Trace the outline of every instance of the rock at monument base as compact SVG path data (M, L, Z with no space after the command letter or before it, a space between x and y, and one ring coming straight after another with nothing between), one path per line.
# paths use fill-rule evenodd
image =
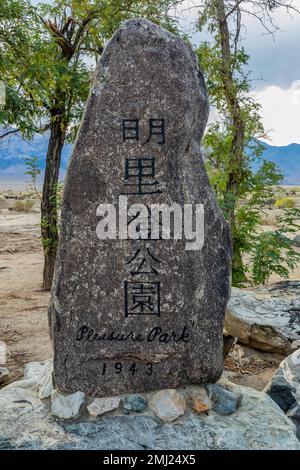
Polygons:
M170 389L168 390L162 390L154 394L150 401L150 407L153 412L164 422L171 422L175 420L184 414L186 405L184 397L174 389Z
M61 419L75 419L80 416L80 412L85 400L85 396L83 392L77 392L73 394L68 395L64 396L55 390L52 393L51 400L52 404L51 409L51 414Z
M1 424L0 429L0 449L65 450L75 449L98 450L186 450L257 449L300 450L300 444L295 434L295 427L293 423L267 394L243 387L230 384L231 392L243 395L243 403L232 415L222 416L213 411L199 414L188 409L175 422L163 423L152 415L149 407L144 413L127 416L121 414L114 410L112 416L107 415L99 418L92 418L70 423L52 416L48 400L39 400L36 385L25 388L16 382L0 391ZM189 395L195 386L179 389L179 393ZM228 381L222 381L215 386L229 387Z
M126 397L122 400L123 408L125 413L129 412L133 412L140 413L145 411L147 407L147 401L144 396L136 395L132 395L127 397Z
M212 409L219 414L225 416L234 413L237 408L241 405L242 400L242 396L236 393L216 384L217 385L210 386L209 384L208 388L210 392L211 399L213 404Z
M225 329L227 333L238 338L238 341L261 351L279 353L287 355L293 351L300 340L300 281L284 281L275 284L270 288L259 288L243 290L238 288L233 288L231 297L228 303L225 318Z
M209 411L212 409L212 403L208 395L207 391L205 387L189 387L187 392L186 393L187 400L192 409L198 413L201 413Z
M121 399L118 397L107 397L105 398L96 398L87 408L87 409L89 413L92 417L96 417L104 414L111 411L115 410L119 407Z
M193 51L182 39L147 20L139 18L124 22L107 45L99 62L66 177L62 206L60 238L49 314L54 348L54 379L57 389L64 393L73 393L80 389L91 397L102 397L127 393L141 393L178 387L192 383L211 383L217 381L223 370L222 344L224 313L230 290L231 243L229 229L210 186L199 146L208 117L208 100L204 80ZM186 227L178 238L172 226L169 238L154 237L152 224L149 210L162 204L168 211L179 210L181 219L177 225ZM104 216L99 208L104 203L118 215L117 228L109 239L98 236ZM194 210L190 222L197 216L196 247L188 244L188 209ZM125 232L133 231L137 238L120 235L121 198L126 199ZM137 204L144 206L143 216L139 218ZM127 219L129 209L134 211Z
M50 398L52 394L53 390L53 376L52 378L53 370L53 364L51 361L51 363L44 372L40 380L39 387L39 398L42 399Z
M282 361L278 369L267 386L266 386L264 390L278 405L296 425L298 438L300 438L300 349L299 349Z

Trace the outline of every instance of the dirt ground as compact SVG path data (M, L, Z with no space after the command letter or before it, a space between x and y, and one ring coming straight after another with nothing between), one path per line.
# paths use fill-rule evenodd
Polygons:
M52 356L51 345L48 330L47 309L49 298L49 293L41 289L43 260L39 226L40 215L37 201L32 212L26 214L16 212L8 209L12 201L2 201L0 208L0 362L0 367L7 367L10 372L2 386L22 377L24 365L31 361L42 361L48 359ZM246 362L239 360L240 347L236 346L233 353L225 362L226 375L231 381L260 390L267 384L283 358L277 355L258 353L251 354ZM274 211L270 211L264 229L269 230L273 228ZM300 279L300 265L291 276L291 279ZM3 351L4 344L6 348L6 363L1 358L1 346ZM272 276L271 283L279 280L276 276Z
M50 358L52 354L50 341L48 332L47 307L49 299L49 293L42 290L41 285L42 275L43 257L39 232L39 213L24 214L8 213L3 209L0 213L0 340L6 344L6 364L1 364L9 369L10 373L5 384L22 376L25 363L32 361L42 361Z

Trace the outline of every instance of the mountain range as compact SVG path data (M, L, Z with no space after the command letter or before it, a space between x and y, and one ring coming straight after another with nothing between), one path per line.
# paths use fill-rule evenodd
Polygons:
M25 179L25 172L27 169L24 163L24 158L28 156L38 156L38 165L42 173L45 167L45 157L47 149L49 134L39 135L37 133L31 141L24 140L19 134L13 134L5 139L0 140L0 179L3 180L8 178L21 179ZM300 144L293 143L286 146L273 146L263 142L265 148L263 156L267 159L278 164L284 176L283 184L296 185L300 185ZM60 178L63 179L72 148L72 144L65 144L62 155L61 170Z

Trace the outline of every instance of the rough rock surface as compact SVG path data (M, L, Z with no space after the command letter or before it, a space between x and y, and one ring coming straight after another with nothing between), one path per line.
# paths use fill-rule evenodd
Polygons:
M35 390L38 394L39 398L42 399L50 397L53 389L52 379L53 365L53 360L48 360L43 362L34 362L28 363L25 367L24 371L23 380L13 382L5 387L6 390L13 389L17 388L17 387L25 389L31 389Z
M0 383L1 385L9 374L9 369L2 367L0 367Z
M264 390L278 405L297 426L297 435L300 440L300 350L298 350L283 360L270 382Z
M244 290L233 287L230 301L228 302L225 319L225 329L227 333L238 338L240 342L262 351L290 354L299 344L300 338L300 281L284 281L276 284L271 288L259 288Z
M205 85L193 51L182 40L147 20L135 19L123 23L105 49L98 66L67 174L62 207L62 222L50 312L54 350L54 376L56 388L68 394L81 389L90 396L102 397L128 392L134 393L176 387L190 383L205 383L217 381L222 372L222 333L225 309L229 294L231 245L228 227L217 205L201 158L199 144L208 118L208 106ZM179 205L182 210L185 204L204 204L204 244L201 249L201 228L197 228L198 250L186 249L187 239L112 239L100 240L95 232L101 221L96 212L100 203L119 204L120 195L128 198L128 208L137 203L147 206L154 204ZM135 130L125 131L129 119L138 120L139 135ZM131 216L127 227L134 231L136 219ZM148 231L140 229L139 236L151 236ZM157 121L151 135L151 118ZM147 209L143 223L149 219Z
M190 391L186 394L188 402L191 408L198 413L201 413L209 411L212 409L212 403L208 395L208 393L205 387L196 387L194 388L190 387Z
M61 394L55 390L52 392L51 401L52 404L51 409L51 414L59 418L67 420L70 419L77 419L80 415L81 409L83 405L85 400L85 396L83 392L76 392L72 394L66 396Z
M138 449L185 450L196 449L300 449L300 445L295 434L295 427L278 406L267 394L231 384L232 390L243 395L243 403L231 416L221 416L214 412L197 414L187 409L184 416L171 423L163 423L154 416L149 408L145 413L128 416L120 414L91 419L85 418L80 421L71 423L57 419L50 414L49 400L40 400L35 386L24 388L25 379L22 384L15 382L0 391L0 407L1 411L0 432L0 449L70 449L125 450ZM189 386L185 391L181 389L180 393L190 393Z
M121 401L119 397L107 397L105 398L96 398L87 408L88 411L91 416L96 417L100 415L102 415L110 411L112 411L118 408L120 404L120 400Z
M185 400L182 394L177 392L175 389L168 389L166 390L161 390L153 395L150 401L150 407L153 412L164 422L171 422L175 420L184 414L186 406Z
M223 386L217 386L219 385L211 386L209 384L208 388L213 405L211 408L219 414L225 416L234 413L237 408L241 405L242 400L242 396L234 391L225 389Z
M146 410L147 406L147 401L143 396L139 395L131 395L127 397L126 397L122 400L123 408L125 414L128 413L133 412L140 413Z

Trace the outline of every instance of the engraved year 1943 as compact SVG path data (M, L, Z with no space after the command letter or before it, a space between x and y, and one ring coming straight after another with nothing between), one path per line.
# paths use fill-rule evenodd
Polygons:
M117 374L118 375L128 371L134 378L138 374L142 374L147 376L151 376L153 372L153 364L149 362L145 363L146 364L126 363L121 362L111 363L103 362L102 365L100 374L105 375L109 373Z

